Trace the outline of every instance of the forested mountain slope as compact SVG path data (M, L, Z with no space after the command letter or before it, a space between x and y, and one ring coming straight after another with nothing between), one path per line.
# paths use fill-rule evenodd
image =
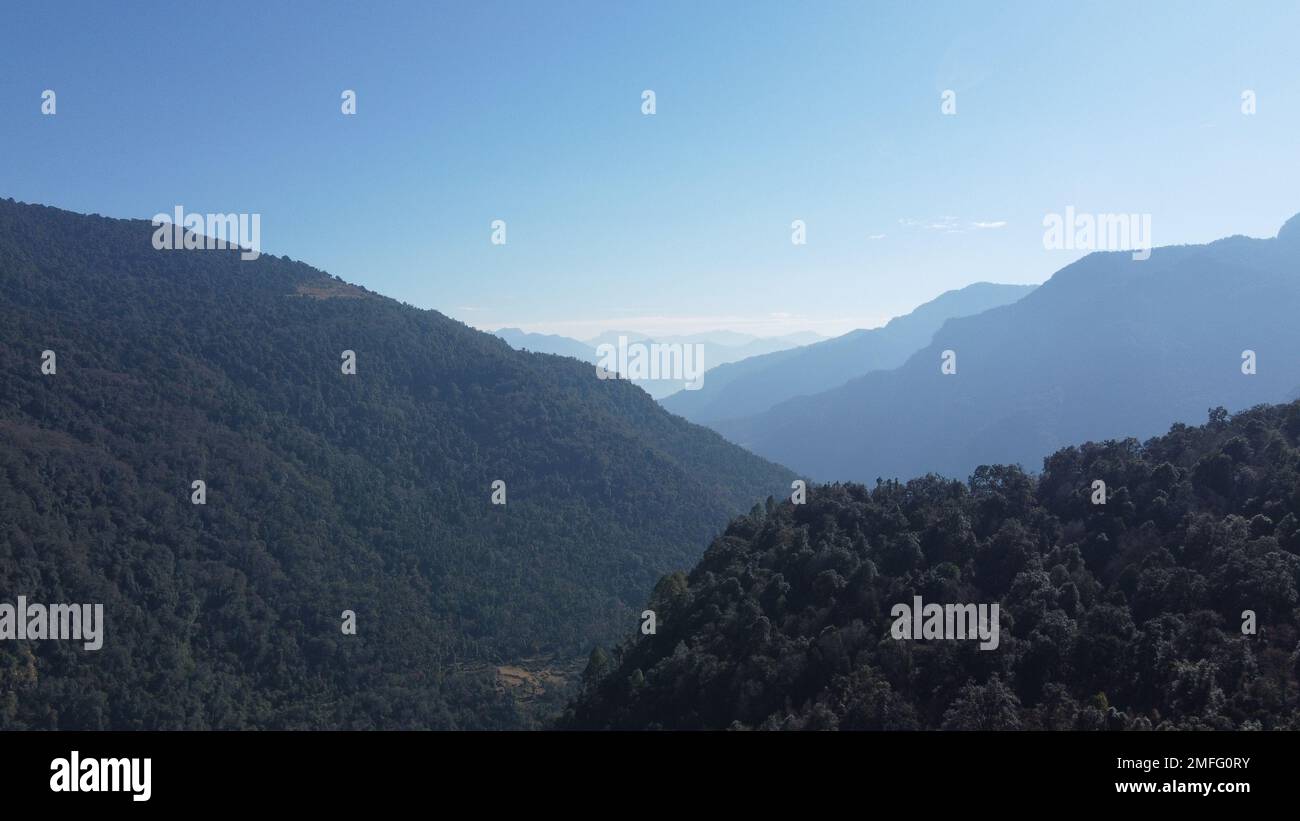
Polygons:
M1232 417L1217 408L1203 427L1177 426L1142 445L1132 439L1068 447L1050 456L1037 479L1014 467L980 467L968 483L928 476L907 482L814 486L803 506L784 502L735 520L691 572L663 577L648 605L657 615L654 635L636 634L612 653L592 652L584 693L571 708L563 726L588 728L977 729L1300 729L1297 587L1300 583L1300 403L1247 410ZM1000 642L985 651L973 640L895 638L893 607L917 597L931 604L999 604ZM1106 482L1107 501L1095 505L1094 481Z
M662 573L691 562L733 514L790 485L787 472L665 412L631 383L597 379L593 366L560 357L515 352L500 339L339 281L301 263L271 256L243 262L235 250L155 251L149 222L85 216L7 200L0 204L0 602L104 602L108 627L102 651L60 641L0 641L0 728L411 727L516 726L523 720L511 702L464 668L539 653L573 656L635 624L634 609ZM356 612L357 635L341 634L343 610ZM192 504L192 481L206 481L206 505ZM506 482L506 505L490 504L495 480ZM356 374L341 372L343 351L356 352ZM41 373L46 349L57 355L54 375Z

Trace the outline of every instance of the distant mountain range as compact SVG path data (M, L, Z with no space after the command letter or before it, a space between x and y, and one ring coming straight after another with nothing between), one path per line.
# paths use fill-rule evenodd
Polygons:
M706 424L757 414L793 397L826 391L870 371L895 368L927 343L947 319L978 313L1017 300L1032 291L1035 286L978 283L944 294L877 329L859 330L814 344L754 357L718 367L699 390L678 392L662 400L664 407L695 422Z
M492 333L504 340L513 348L517 350L566 356L594 363L595 359L594 348L580 341L559 335L531 333L515 328L502 328Z
M896 369L870 372L830 391L792 399L753 416L717 423L716 429L755 452L821 480L872 480L878 477L908 478L930 472L961 478L981 464L1018 463L1034 471L1046 455L1071 441L1154 435L1175 422L1195 423L1214 405L1234 410L1295 398L1300 384L1300 219L1288 221L1275 239L1236 236L1203 245L1158 248L1144 261L1125 252L1093 253L1057 272L1049 281L1017 302L944 323L929 343ZM947 351L955 373L940 372Z
M621 337L627 342L704 345L704 370L711 373L715 368L754 357L821 341L826 338L811 332L801 332L773 337L760 337L724 330L685 335L650 336L632 331L609 331L585 341L557 335L526 332L516 328L503 328L493 332L516 349L572 357L594 364L599 361L598 350L602 344L617 346ZM634 379L634 383L656 398L668 396L684 389L686 380L664 379Z

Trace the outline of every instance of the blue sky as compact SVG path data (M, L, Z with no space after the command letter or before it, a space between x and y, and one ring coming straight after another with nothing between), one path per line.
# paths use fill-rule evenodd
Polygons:
M7 7L0 30L0 196L119 217L145 218L174 209L260 213L264 251L289 255L390 296L487 328L509 325L585 338L611 327L657 333L723 328L766 335L810 329L829 334L875 325L946 290L975 281L1040 282L1081 253L1043 249L1043 215L1064 210L1150 214L1155 245L1208 241L1232 233L1267 237L1300 208L1300 3L1116 3L380 3L50 4ZM55 117L39 112L44 88L58 93ZM357 91L357 115L340 113L342 90ZM507 221L507 244L489 242L494 219ZM940 113L943 90L956 91L957 115ZM807 245L792 245L790 223L807 224ZM1257 94L1257 114L1241 114L1241 93ZM657 112L641 114L644 89L655 90Z

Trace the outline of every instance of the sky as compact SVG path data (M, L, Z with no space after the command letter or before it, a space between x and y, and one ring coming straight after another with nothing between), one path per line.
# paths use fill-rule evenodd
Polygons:
M1206 242L1232 233L1267 237L1300 208L1300 3L739 3L632 3L591 3L47 3L7 5L0 28L0 196L115 217L148 218L182 205L187 211L260 214L263 252L288 255L379 292L487 330L507 326L586 339L611 328L659 335L723 329L765 336L808 330L828 335L880 324L948 290L978 281L1041 283L1084 251L1044 248L1044 216L1064 212L1149 214L1154 245ZM356 91L356 115L341 112L343 90ZM41 114L45 89L56 91L56 114ZM492 243L493 220L506 222L506 243ZM792 243L794 221L803 220L806 243ZM655 113L642 113L645 90L655 92ZM955 114L943 113L944 91L954 91ZM1242 113L1245 91L1254 93L1255 114Z

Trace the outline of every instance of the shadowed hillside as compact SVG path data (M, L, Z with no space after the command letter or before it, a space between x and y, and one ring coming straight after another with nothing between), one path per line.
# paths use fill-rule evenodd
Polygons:
M336 280L304 264L267 255L243 262L235 250L154 251L150 223L86 216L6 200L0 208L0 601L104 602L108 631L101 651L55 641L0 641L0 728L446 727L518 726L527 720L489 681L461 672L540 653L573 658L634 624L634 609L662 573L692 561L730 516L789 486L787 472L665 412L633 384L596 379L594 367L570 359L516 352L500 339ZM357 635L341 634L342 611L356 611ZM206 481L206 505L191 504L192 481ZM506 482L506 505L490 504L495 480ZM356 374L341 372L343 351L356 352ZM52 376L41 373L46 349L57 355Z

